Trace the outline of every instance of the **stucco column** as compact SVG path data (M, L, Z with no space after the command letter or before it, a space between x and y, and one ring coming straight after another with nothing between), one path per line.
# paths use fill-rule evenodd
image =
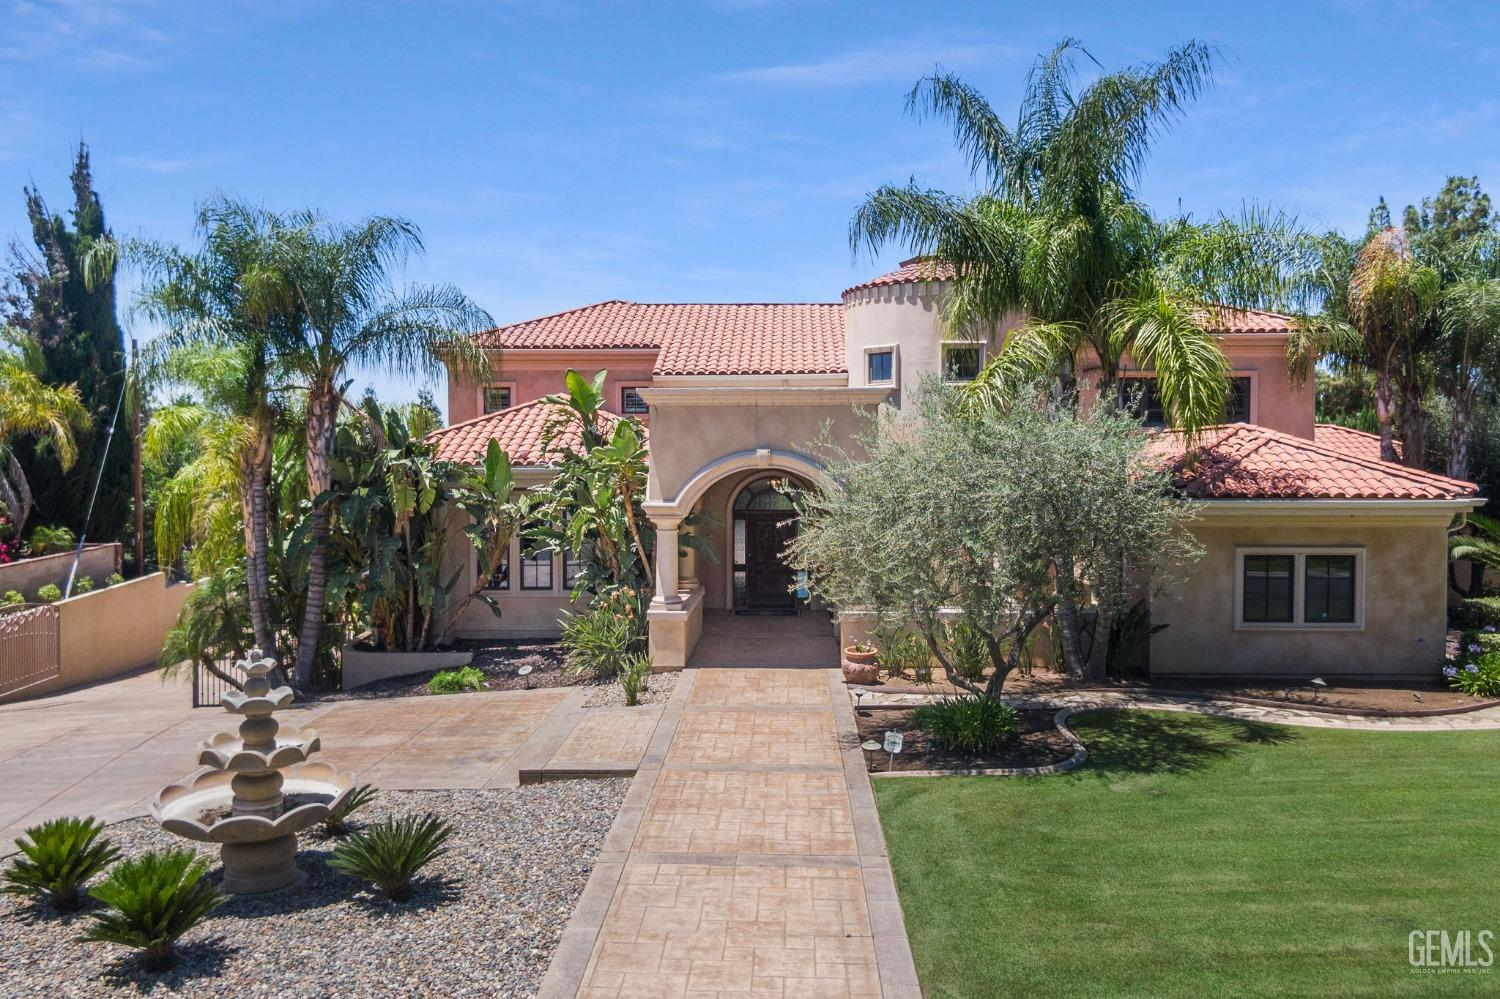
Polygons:
M652 602L657 605L680 603L678 563L678 538L680 519L664 519L654 519L656 530L656 593Z

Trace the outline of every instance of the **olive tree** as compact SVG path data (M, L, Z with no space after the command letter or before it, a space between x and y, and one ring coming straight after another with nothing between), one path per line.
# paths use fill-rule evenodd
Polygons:
M794 567L808 572L812 590L839 611L869 610L920 632L952 683L975 694L997 697L1008 675L1019 665L1032 632L1052 617L1060 598L1095 605L1106 620L1118 616L1146 590L1164 584L1199 553L1184 524L1193 515L1192 506L1172 493L1168 481L1148 452L1149 438L1132 415L1103 404L1077 414L1044 402L981 408L960 406L946 389L925 387L914 410L875 417L850 450L830 449L830 481L803 496L799 535L788 551ZM983 635L992 669L986 682L966 678L956 669L945 648L942 615L956 612Z

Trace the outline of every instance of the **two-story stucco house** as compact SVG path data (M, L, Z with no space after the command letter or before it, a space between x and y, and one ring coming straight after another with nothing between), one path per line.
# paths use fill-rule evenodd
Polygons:
M814 482L825 473L808 444L826 430L836 439L854 432L860 411L902 404L923 378L939 372L953 381L973 377L1011 323L973 341L944 338L938 316L945 283L930 266L911 260L897 270L846 290L838 304L654 304L608 301L479 333L496 373L488 385L451 377L448 400L451 425L434 434L442 457L475 461L492 438L508 450L523 485L549 475L541 444L548 394L560 390L564 370L607 371L608 406L648 422L651 452L647 507L661 552L677 551L679 526L691 513L706 512L717 562L690 554L658 560L657 597L648 617L655 668L677 669L707 656L752 664L773 643L798 643L812 664L836 664L835 626L826 614L796 599L780 554L791 525L773 481ZM1195 461L1185 462L1179 437L1165 432L1154 442L1185 493L1204 502L1193 528L1207 553L1174 595L1154 601L1153 621L1170 625L1153 637L1148 657L1153 675L1429 674L1444 655L1447 533L1458 518L1483 502L1472 484L1380 461L1373 436L1314 422L1314 385L1288 379L1284 353L1291 320L1277 313L1231 313L1220 337L1235 379L1227 423L1200 440ZM567 599L570 565L562 555L524 559L518 546L492 583L503 617L472 604L456 633L467 637L551 634ZM1142 371L1144 406L1156 417L1149 371Z

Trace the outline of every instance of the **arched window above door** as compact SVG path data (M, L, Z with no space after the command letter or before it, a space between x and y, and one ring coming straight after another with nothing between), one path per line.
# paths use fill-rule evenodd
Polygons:
M766 478L747 484L740 492L734 503L734 511L791 511L795 509L791 497L784 490L788 484L784 480L777 478Z

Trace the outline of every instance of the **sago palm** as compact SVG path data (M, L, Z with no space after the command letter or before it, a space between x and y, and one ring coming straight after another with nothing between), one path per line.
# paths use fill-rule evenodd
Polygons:
M394 287L394 277L407 260L424 247L414 224L398 218L373 217L355 225L334 224L310 213L292 217L294 231L277 245L277 271L287 275L297 308L295 324L275 331L272 347L277 366L304 391L307 493L311 506L306 591L295 661L297 681L310 683L324 623L327 593L330 516L328 492L332 482L331 460L338 416L349 370L358 367L408 376L434 375L444 362L457 372L481 373L486 359L469 335L491 325L490 316L452 286Z
M1136 197L1133 188L1155 137L1172 124L1211 79L1214 51L1197 41L1171 50L1162 61L1103 75L1078 91L1074 60L1087 52L1070 38L1034 64L1015 125L1007 126L979 92L952 75L938 74L921 81L908 96L908 111L949 121L982 191L968 198L908 185L880 187L868 197L851 223L851 245L875 252L896 241L953 269L953 287L942 308L946 330L958 335L995 326L1009 314L1022 319L968 391L972 401L1005 401L1041 377L1058 376L1069 395L1078 383L1077 363L1098 364L1092 377L1101 396L1114 396L1127 365L1154 372L1168 419L1190 433L1223 418L1230 369L1215 335L1226 319L1218 306L1261 307L1280 303L1297 249L1293 222L1263 211L1201 223L1185 218L1158 221Z
M15 535L20 538L30 512L32 497L27 477L12 448L13 442L20 437L36 437L50 445L63 471L71 468L78 455L73 431L85 429L91 424L75 385L51 386L44 379L44 364L39 345L21 330L7 326L0 330L0 448L4 453L5 466L0 472L0 500L8 509Z

